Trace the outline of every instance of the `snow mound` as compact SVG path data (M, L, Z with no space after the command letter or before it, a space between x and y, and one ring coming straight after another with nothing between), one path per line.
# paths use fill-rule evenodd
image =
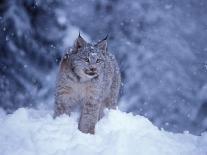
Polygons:
M77 124L78 115L74 112L71 117L64 115L54 120L52 117L52 111L47 111L21 108L14 113L7 116L1 109L0 112L0 155L82 155L153 155L207 155L207 133L203 133L202 136L195 136L186 132L182 134L176 134L160 130L156 127L148 120L141 116L135 116L116 110L110 110L106 111L106 116L101 120L100 120L96 126L96 135L84 134L77 129L78 123Z

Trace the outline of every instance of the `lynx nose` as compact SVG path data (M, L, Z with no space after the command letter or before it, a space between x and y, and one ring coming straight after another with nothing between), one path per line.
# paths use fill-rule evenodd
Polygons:
M96 68L94 67L90 67L90 71L92 72L96 72Z

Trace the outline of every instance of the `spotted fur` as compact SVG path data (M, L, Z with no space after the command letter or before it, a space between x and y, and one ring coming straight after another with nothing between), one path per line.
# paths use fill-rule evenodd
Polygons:
M85 133L89 133L93 134L94 132L96 122L103 116L103 110L105 107L110 108L116 108L117 102L121 81L119 69L118 65L113 55L107 51L107 40L105 39L101 41L96 44L87 43L80 35L75 42L74 47L67 51L63 57L60 64L57 80L55 99L55 107L54 118L64 113L70 115L71 111L78 109L82 112L81 113L78 129Z

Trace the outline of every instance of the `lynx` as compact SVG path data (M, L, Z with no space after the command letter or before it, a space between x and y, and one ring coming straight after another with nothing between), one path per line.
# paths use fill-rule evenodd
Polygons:
M119 68L115 58L112 54L107 51L107 37L95 44L87 43L80 34L79 35L75 42L73 47L69 49L63 57L60 63L59 72L58 72L56 88L54 118L62 114L66 114L70 116L70 113L78 108L81 112L78 128L84 133L89 133L94 134L95 130L95 126L97 122L103 115L103 108L115 108L117 103L121 81Z

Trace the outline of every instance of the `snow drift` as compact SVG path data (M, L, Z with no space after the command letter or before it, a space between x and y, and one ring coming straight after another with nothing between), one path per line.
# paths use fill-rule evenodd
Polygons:
M7 115L2 111L0 111L0 154L3 155L82 155L80 154L89 155L153 155L207 155L207 133L204 133L200 136L195 136L185 132L182 134L176 134L167 132L162 129L161 130L156 127L148 120L144 117L140 116L135 116L129 113L125 113L118 110L110 110L106 111L106 116L97 123L96 128L96 135L84 134L77 130L78 123L77 122L78 117L77 113L73 113L71 117L64 115L54 120L51 111L20 108L12 114Z

